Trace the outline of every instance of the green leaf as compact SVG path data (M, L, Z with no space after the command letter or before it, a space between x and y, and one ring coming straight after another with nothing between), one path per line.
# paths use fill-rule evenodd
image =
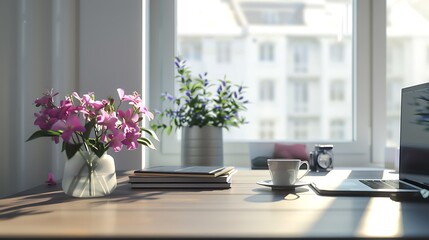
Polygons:
M62 133L62 131L44 130L38 130L29 137L26 141L27 142L31 140L33 140L42 137L53 137L60 136Z
M66 155L68 159L72 158L81 147L82 145L82 143L78 144L74 144L66 143L65 145L64 143L64 148L66 152Z
M97 149L93 149L93 152L100 158L102 157L105 152L106 152L108 148L107 148L101 143L100 143Z
M91 121L86 124L85 125L85 129L86 129L84 134L83 137L84 139L88 139L90 135L92 129L95 125L96 123L95 119Z
M155 146L153 144L149 139L145 138L144 138L140 137L142 138L137 139L137 142L150 148L156 150Z
M98 141L94 139L90 139L85 143L88 145L92 152L93 152L99 157L100 157L108 150L108 146L105 146L102 142L98 142Z
M146 132L150 135L156 140L159 141L159 139L155 132L153 130L144 128L141 128L141 130Z

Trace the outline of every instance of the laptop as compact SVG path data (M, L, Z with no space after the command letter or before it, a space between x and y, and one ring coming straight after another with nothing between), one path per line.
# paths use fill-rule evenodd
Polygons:
M380 178L368 179L356 178L356 173L353 179L342 179L338 181L326 181L327 179L311 183L310 185L315 191L321 195L329 195L333 196L344 195L375 196L389 196L402 194L407 195L417 195L429 189L429 83L421 84L401 89L401 110L400 133L399 162L399 179L395 180L390 180L382 179L382 175L379 175ZM329 174L334 174L336 170L332 170Z

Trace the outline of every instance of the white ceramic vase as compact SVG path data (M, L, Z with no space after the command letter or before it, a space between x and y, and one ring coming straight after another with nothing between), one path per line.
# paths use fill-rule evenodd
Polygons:
M62 182L62 187L65 194L75 197L97 197L109 195L117 186L117 181L115 169L115 165L113 157L106 153L99 158L96 154L90 151L78 151L73 157L67 160L65 164Z
M182 127L181 152L181 161L183 166L223 166L223 139L222 128L218 127L209 126L199 127Z

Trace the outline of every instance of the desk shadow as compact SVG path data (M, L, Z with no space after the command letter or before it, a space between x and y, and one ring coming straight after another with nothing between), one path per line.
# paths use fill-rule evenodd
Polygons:
M291 201L296 200L300 198L299 193L302 193L310 191L307 188L303 187L299 187L293 190L272 190L269 188L257 188L252 191L259 193L257 195L253 195L246 198L245 201L257 203L275 202L280 201Z
M127 183L118 183L117 188L108 196L92 198L77 198L66 195L61 188L60 185L52 186L41 185L29 191L25 191L6 198L2 198L2 200L9 199L13 203L6 205L0 205L0 221L10 219L16 218L21 216L36 215L44 214L54 212L56 208L48 208L54 210L33 210L37 207L52 206L60 204L78 201L90 200L90 205L100 205L113 202L120 203L130 203L142 200L156 200L158 196L164 193L164 191L145 191L138 194L129 194L130 189ZM128 194L124 193L125 190Z
M320 171L318 172L314 171L310 171L307 176L325 176L329 174L329 171Z
M407 237L414 236L419 237L419 236L423 239L427 239L428 233L429 211L429 207L428 202L402 202L400 208L401 215L400 218L400 225L402 229L402 234Z
M0 220L12 219L20 216L37 215L53 212L53 210L46 210L42 211L32 209L35 207L51 205L55 205L55 204L74 201L74 199L67 196L58 187L48 188L45 192L37 193L28 193L28 195L21 193L12 196L7 198L15 199L12 204L4 205L0 206ZM28 202L22 205L22 201Z

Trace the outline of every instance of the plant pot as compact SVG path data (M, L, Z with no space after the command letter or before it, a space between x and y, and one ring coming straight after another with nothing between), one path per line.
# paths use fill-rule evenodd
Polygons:
M223 139L222 128L218 127L208 126L202 127L182 127L181 160L182 166L223 166Z
M99 158L93 152L87 151L78 151L72 158L67 160L65 164L62 182L62 187L65 194L75 197L97 197L109 195L117 186L117 180L115 170L115 165L113 157L106 153Z

